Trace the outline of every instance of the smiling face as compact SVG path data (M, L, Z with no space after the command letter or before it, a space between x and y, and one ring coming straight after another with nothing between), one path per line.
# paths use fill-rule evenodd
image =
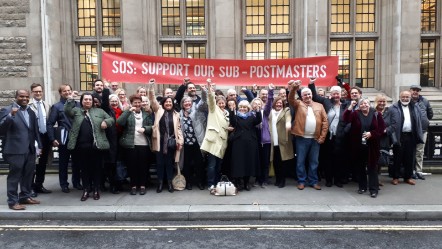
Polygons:
M37 86L37 87L32 88L31 93L32 91L32 96L35 100L39 101L42 100L43 96L43 90L41 86Z
M140 112L142 104L141 100L139 99L134 99L131 104L135 109L134 111L138 113L139 112Z
M183 109L186 110L186 111L191 109L193 102L190 98L186 98L183 102Z
M307 90L303 90L301 94L302 98L302 100L306 105L310 105L312 102L312 93L310 89L305 89Z
M125 91L120 91L118 94L118 96L121 102L124 102L126 100L126 96Z
M364 99L360 102L359 107L360 111L362 111L364 113L368 113L370 106L370 101L368 99Z
M114 97L111 97L109 101L112 108L117 108L119 106L119 102L117 97L116 96L112 96Z
M164 103L163 106L164 109L168 111L171 110L172 110L173 106L173 103L171 98L167 98Z
M196 96L196 89L195 85L190 83L190 84L187 85L187 89L188 95L192 97Z
M61 90L60 95L62 98L66 99L72 94L72 90L70 86L69 85L65 85L67 86L63 86L65 87Z
M231 100L229 101L228 102L228 108L231 110L236 110L236 102L232 100Z
M30 99L30 95L28 91L26 90L18 90L16 94L16 103L20 106L24 108L28 105Z
M264 89L263 88L260 92L259 97L265 104L268 99L268 90Z
M275 111L279 111L283 109L283 102L281 98L280 100L279 100L274 103L274 107Z
M352 101L353 100L358 101L361 97L361 95L357 89L351 89L350 93Z
M147 93L146 89L142 88L141 88L137 91L137 95L138 94L141 96L147 96Z
M257 110L261 109L262 105L262 102L257 100L256 100L252 102L252 109L256 111Z
M223 99L219 99L221 100L218 100L216 104L217 104L218 107L222 110L224 110L226 105L225 101Z
M101 81L97 81L96 83L95 81L94 88L95 92L100 93L102 93L104 86L103 87L103 82Z

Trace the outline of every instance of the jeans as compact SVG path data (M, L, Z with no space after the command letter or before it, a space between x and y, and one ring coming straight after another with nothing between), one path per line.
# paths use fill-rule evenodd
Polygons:
M316 140L312 138L305 138L300 136L296 136L297 165L296 169L298 178L298 184L305 184L307 181L307 185L313 186L313 185L317 184L318 180L317 172L318 164L318 157L320 148L320 144ZM306 172L305 161L307 157L309 163L308 168L308 177Z
M208 186L216 185L219 180L220 176L220 171L221 167L222 159L219 158L209 153L208 152L207 161L207 176Z

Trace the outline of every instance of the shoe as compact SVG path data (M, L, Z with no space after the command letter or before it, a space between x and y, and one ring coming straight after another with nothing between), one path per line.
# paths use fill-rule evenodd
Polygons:
M285 186L285 181L282 181L278 186L278 188L284 188ZM264 188L266 187L262 186L260 187Z
M93 199L95 200L99 200L100 199L100 195L98 191L95 191L93 194Z
M249 183L245 183L244 185L244 189L247 191L250 191L251 189L250 184Z
M379 181L378 185L380 186L384 186L384 184L383 183Z
M318 184L316 184L311 187L314 188L316 190L321 190L321 186Z
M418 178L416 174L416 173L412 175L411 178L413 179L417 179Z
M25 199L23 199L19 201L19 204L27 204L31 205L36 204L40 204L41 202L35 199L29 198Z
M393 179L391 182L391 184L396 185L400 184L399 183L398 179Z
M130 195L136 195L137 189L136 187L132 187L130 193Z
M186 183L186 189L188 190L192 190L192 184L188 183Z
M101 183L100 190L104 192L108 190L104 183L102 185Z
M119 189L115 186L112 186L110 192L113 194L119 194L120 193Z
M335 182L335 186L340 187L338 188L343 188L343 184L339 182Z
M67 187L62 187L62 192L66 193L70 193L70 191L69 187L65 186Z
M421 172L417 172L416 174L417 178L421 180L425 180L425 178Z
M85 190L83 193L82 198L81 196L81 201L86 201L89 197L89 193Z
M368 190L363 189L359 189L357 192L358 194L362 194L366 192Z
M414 180L410 179L406 179L405 181L404 179L404 182L410 185L415 185L416 184Z
M34 191L32 191L30 195L33 199L34 198L38 196L38 193Z
M327 181L325 185L327 187L332 187L332 185L333 185L331 181Z
M299 190L303 190L305 187L305 185L303 184L298 184L297 187Z
M161 193L163 189L163 183L159 183L156 191L157 193Z
M52 193L52 191L45 188L46 187L40 186L42 187L36 187L34 190L34 192L39 193L46 193L44 194Z
M77 184L73 186L75 189L80 190L84 190L84 188L81 184Z
M139 194L141 195L145 195L146 191L146 189L143 185L142 187L141 185Z
M21 210L25 210L26 208L26 207L17 203L16 204L10 205L8 205L11 210L17 210L15 211Z
M279 186L280 182L278 179L276 182L275 180L274 186Z
M370 192L370 197L375 198L377 197L378 193L374 192L372 192L371 194Z
M173 193L174 191L174 190L173 186L171 182L169 182L168 185L168 192Z
M197 186L200 190L204 190L204 185L202 183L198 183Z

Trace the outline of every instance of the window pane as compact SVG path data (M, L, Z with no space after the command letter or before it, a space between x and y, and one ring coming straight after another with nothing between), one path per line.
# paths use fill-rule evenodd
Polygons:
M203 59L207 58L206 57L206 48L205 44L188 44L187 47L187 54L188 58Z
M181 44L177 43L166 43L162 44L162 56L167 57L171 57L180 58L182 57L181 48Z
M120 0L102 0L102 35L105 36L120 36L121 34L121 29L120 6Z
M271 12L270 16L271 24L271 34L285 34L289 33L289 18L288 18L290 14L289 10L290 8L290 1L288 0L271 0Z
M78 31L78 36L96 36L96 26L95 28L96 22L96 11L95 6L96 8L96 4L95 0L79 0L77 1Z
M370 87L370 88L374 87L375 63L375 41L356 41L355 59L356 59L356 85L360 87Z
M421 41L420 62L420 82L421 86L434 86L435 78L435 62L437 57L436 56L436 41L434 40L423 40L425 41Z
M200 35L205 35L205 4L204 0L187 0L186 3L186 34L190 36L195 35L199 36Z
M79 45L79 55L80 61L79 59L80 67L80 91L88 91L93 89L92 85L94 80L98 78L98 59L96 45Z
M356 32L375 32L375 0L357 0L356 3Z
M331 3L331 32L350 32L350 0L332 0Z
M341 40L337 40L335 41L331 41L330 47L331 47L330 55L333 56L339 56L339 66L338 73L339 77L343 79L346 83L350 82L350 74L351 70L350 57L350 41Z
M102 46L102 51L107 52L122 52L122 49L120 44L111 44L109 45L107 44Z
M289 58L290 54L290 43L288 42L272 42L270 45L270 59L285 59Z
M421 30L424 31L437 31L437 1L435 0L427 0L423 1L423 0L421 2Z
M260 60L265 59L265 43L263 42L251 42L245 44L246 50L246 59L249 60Z
M246 3L246 34L249 35L254 35L265 34L264 26L265 14L265 1L263 0L247 0Z
M174 36L181 35L180 20L180 1L178 0L162 0L161 3L161 19L162 35L165 36Z

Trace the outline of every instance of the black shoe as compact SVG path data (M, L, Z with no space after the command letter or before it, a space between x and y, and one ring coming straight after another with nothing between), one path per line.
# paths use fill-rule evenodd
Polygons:
M168 192L173 193L174 191L174 189L172 183L169 182L168 185Z
M136 195L137 191L137 188L136 187L132 187L130 193L130 195Z
M161 193L163 189L163 183L159 183L156 191L157 193Z
M416 177L421 180L425 180L425 178L421 172L417 172L419 173L416 173Z
M34 198L38 196L38 193L34 191L32 191L30 196Z
M203 184L202 183L198 183L197 186L200 190L204 190L205 188Z
M101 184L100 189L103 193L104 192L108 190L106 186L104 185L106 184Z
M282 180L278 186L278 188L284 188L285 186L285 180L286 179Z
M139 194L141 195L145 195L146 191L146 189L143 185L141 188L140 186L140 190Z
M81 201L86 201L89 197L89 193L85 190L83 193L82 198L81 196Z
M371 194L370 192L370 197L375 198L377 197L378 193L374 192L372 192Z
M186 189L188 190L192 190L192 184L188 183L186 185Z
M39 193L44 193L49 194L47 193L52 193L52 191L45 188L46 187L41 186L39 187L34 188L34 192Z
M339 182L335 182L335 186L339 187L340 188L344 187L343 186L343 184Z
M367 191L363 189L359 189L357 192L358 194L362 194L366 192Z
M62 187L62 192L66 193L70 193L70 191L69 187L65 186L67 187Z
M411 178L416 180L417 178L418 180L417 174L413 174L411 177Z
M250 191L251 189L250 184L249 183L245 183L244 185L244 189L247 191ZM279 185L278 186L279 188Z
M115 186L112 186L110 192L113 194L119 194L120 193L119 189Z
M326 182L325 186L328 187L332 187L332 185L333 185L331 181L326 181Z
M81 184L77 184L73 186L75 189L80 190L84 190L84 188Z
M98 191L95 191L93 194L93 199L95 200L99 200L100 199L100 195Z

